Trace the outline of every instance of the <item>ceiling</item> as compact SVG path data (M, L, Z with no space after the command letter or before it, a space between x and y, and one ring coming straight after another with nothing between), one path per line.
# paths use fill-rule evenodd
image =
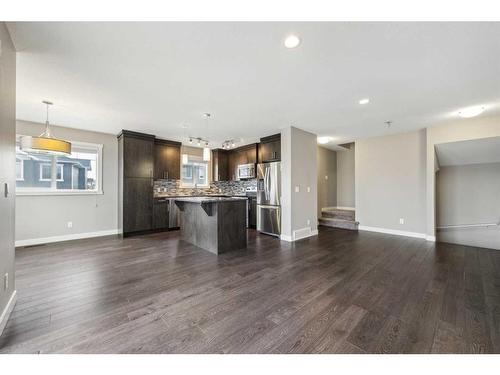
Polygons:
M207 137L216 148L223 140L234 138L249 142L292 125L322 136L334 137L331 146L361 138L414 130L456 118L457 109L472 105L486 105L486 114L500 112L500 23L338 23L284 23L218 23L111 23L20 22L7 24L18 52L17 83L17 119L44 122L44 108L40 102L46 98L55 102L50 121L58 125L117 134L122 129L141 131L185 142L188 136ZM282 39L291 32L300 36L302 42L297 49L285 49ZM213 114L207 125L202 115L206 112ZM360 105L358 100L369 97L370 104ZM389 120L393 122L389 129L384 122Z
M489 137L491 138L486 138L440 144L436 145L436 150L439 166L443 167L448 166L453 166L488 163L500 163L500 137Z

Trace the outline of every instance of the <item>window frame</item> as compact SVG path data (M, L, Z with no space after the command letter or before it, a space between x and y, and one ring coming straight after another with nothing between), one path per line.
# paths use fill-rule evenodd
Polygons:
M183 182L183 167L187 164L181 162L181 169L180 188L189 188L206 189L210 188L209 172L210 166L210 162L204 161L202 157L192 155L188 155L188 164L201 164L205 165L206 169L206 184L201 185L194 183L187 183ZM192 168L191 175L194 181L198 175L194 170L196 168Z
M50 163L45 163L45 162L39 164L39 176L38 181L46 182L50 182L53 180L50 178L43 178L43 168L44 166L48 166L51 168L52 168L52 164ZM60 179L56 178L56 182L63 182L64 180L64 165L61 163L57 163L57 165L58 169L60 166L61 170L61 177Z
M21 177L18 178L17 175L17 164L18 160L16 160L16 181L24 181L24 160L22 159L20 159L21 165L20 169L21 173Z
M84 142L70 140L72 147L77 148L86 149L90 151L95 151L97 155L96 172L96 189L92 190L84 190L58 189L54 190L45 188L16 188L16 196L42 196L47 195L52 196L63 195L100 195L104 194L103 187L103 144ZM19 138L24 135L18 134L16 136L16 145ZM57 182L63 181L58 179ZM62 172L64 174L64 167Z

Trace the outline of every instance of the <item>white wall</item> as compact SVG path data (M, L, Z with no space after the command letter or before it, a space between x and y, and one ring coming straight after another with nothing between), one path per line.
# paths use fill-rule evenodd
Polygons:
M348 207L355 208L355 144L352 144L351 149L341 150L337 151L337 205L340 207Z
M318 174L317 178L318 202L317 201L318 212L318 216L321 216L321 209L327 207L333 207L337 206L337 154L335 151L319 146L317 148L317 170Z
M0 41L2 50L0 56L0 185L1 189L0 200L0 336L15 303L15 295L14 236L15 229L14 225L15 219L15 128L16 100L16 52L5 24L0 21ZM10 188L10 193L5 197L4 186L6 182ZM8 287L4 289L4 275L7 275Z
M458 166L441 167L437 175L437 226L488 223L499 223L500 219L500 163L489 163ZM456 228L437 230L437 241L439 241L480 247L500 249L500 228L498 226L485 228Z
M103 194L73 195L61 195L51 196L47 195L33 196L20 195L16 197L16 245L46 242L38 239L65 236L75 236L83 234L99 232L110 233L117 230L118 168L118 143L115 135L80 130L56 126L51 126L53 134L57 137L71 141L76 141L103 144ZM43 124L21 121L17 121L17 133L24 135L39 135L43 130ZM67 221L73 222L73 228L67 228Z
M314 235L317 230L317 136L313 134L294 127L290 127L283 130L281 134L282 142L282 238L286 240L293 240L295 231L303 229L310 228ZM296 192L296 187L300 189Z
M436 163L435 148L435 144L500 136L500 116L486 117L482 117L471 119L459 119L453 122L439 126L427 128L426 139L426 167L426 232L429 237L435 237L436 207L435 191L436 187L435 178L435 167Z
M414 132L360 140L356 141L355 154L355 182L356 220L360 222L360 228L379 228L388 230L405 232L410 235L424 237L426 228L425 213L425 130ZM404 219L404 224L400 224L400 218Z

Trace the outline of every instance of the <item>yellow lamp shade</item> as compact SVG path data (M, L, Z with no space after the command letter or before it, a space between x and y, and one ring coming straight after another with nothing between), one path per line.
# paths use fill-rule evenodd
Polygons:
M39 137L23 136L21 139L21 150L28 152L49 153L61 155L71 155L71 143L66 141L54 138L43 137Z

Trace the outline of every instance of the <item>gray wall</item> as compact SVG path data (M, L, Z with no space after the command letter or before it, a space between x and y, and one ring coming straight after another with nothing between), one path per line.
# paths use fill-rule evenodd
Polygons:
M461 166L442 167L437 174L436 186L437 210L437 226L483 223L498 223L500 219L500 163L493 163L489 164L480 164ZM447 242L482 247L500 249L500 228L495 226L490 228L481 228L445 229L437 231L437 240Z
M321 209L327 207L333 207L337 206L337 154L335 151L318 146L317 149L317 170L318 174L317 178L318 202L318 216L321 216Z
M362 226L374 227L423 234L426 228L425 215L425 130L415 132L361 140L356 142L355 154L356 160L355 178L356 194L356 218ZM399 223L399 218L404 218L404 224Z
M337 152L337 206L342 207L355 207L355 145L353 144L350 149L342 150Z
M284 238L289 240L293 238L294 231L310 227L315 232L317 228L317 136L313 134L294 127L290 127L283 130L281 134L282 138L282 233ZM295 192L295 187L299 187L299 192ZM309 186L310 192L306 191Z
M115 135L80 130L57 126L53 126L52 130L55 136L66 140L103 144L103 194L71 195L57 195L53 196L45 195L17 196L16 205L16 241L27 240L42 238L104 231L117 230L118 164L118 143ZM17 121L17 133L25 135L39 135L43 130L43 124L21 121ZM67 228L67 221L72 221L73 227Z
M15 215L15 132L16 68L16 57L15 50L4 22L0 26L1 53L0 58L0 187L1 191L0 200L0 316L2 316L15 289L14 249ZM6 198L4 194L4 183L9 183L11 192ZM4 291L4 276L8 272L8 288ZM0 335L3 327L5 320L0 322Z
M435 178L435 167L436 162L435 149L436 144L500 136L500 117L498 115L490 117L482 116L477 118L469 119L461 119L439 126L427 128L426 137L427 141L426 152L427 157L426 164L426 222L427 226L426 230L428 237L433 237L435 233L436 205L435 193L436 189Z

